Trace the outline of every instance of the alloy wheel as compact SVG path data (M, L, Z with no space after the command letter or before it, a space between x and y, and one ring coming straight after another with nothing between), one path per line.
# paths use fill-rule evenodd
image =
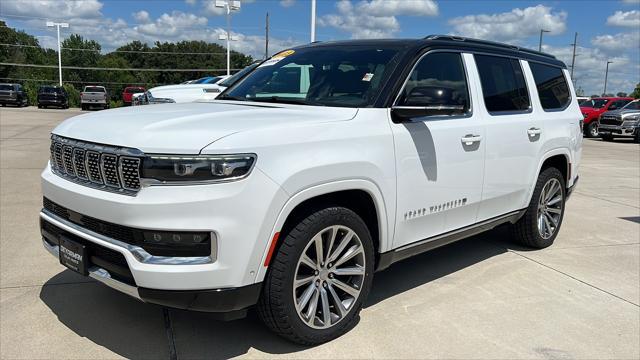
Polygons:
M365 254L362 242L354 230L340 224L323 229L312 238L303 251L297 264L293 284L293 294L296 311L301 320L309 327L317 329L328 329L344 319L354 306L360 295L365 277Z
M563 200L563 195L562 186L559 180L555 178L551 178L544 186L540 195L538 206L537 219L537 225L540 236L545 239L551 238L559 227L564 203Z

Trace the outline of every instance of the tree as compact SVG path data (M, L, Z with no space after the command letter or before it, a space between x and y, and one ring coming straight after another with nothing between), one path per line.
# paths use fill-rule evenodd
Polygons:
M627 97L627 93L623 92L619 92L615 95L618 97Z
M583 88L582 87L578 87L576 90L576 95L579 96L584 96L585 92Z
M635 88L633 92L629 95L632 97L636 99L640 98L640 83L638 83Z
M596 98L600 97L600 95L594 94L595 95L590 95L590 98Z

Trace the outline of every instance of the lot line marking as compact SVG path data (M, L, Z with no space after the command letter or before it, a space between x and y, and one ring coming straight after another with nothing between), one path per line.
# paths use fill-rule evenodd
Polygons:
M586 194L578 191L575 191L574 194L578 194L583 196L593 198L612 203L619 205L640 209L640 207L615 201L599 197L591 195ZM631 189L634 190L638 190L636 189Z
M163 306L163 311L164 323L168 342L169 348L169 358L172 360L178 360L176 349L173 329L169 312L167 308Z
M628 300L623 298L608 291L586 282L571 275L547 265L526 256L517 252L507 249L508 252L515 254L521 257L531 261L539 265L559 273L579 282L592 288L600 291L616 298L637 307L640 307L640 305Z

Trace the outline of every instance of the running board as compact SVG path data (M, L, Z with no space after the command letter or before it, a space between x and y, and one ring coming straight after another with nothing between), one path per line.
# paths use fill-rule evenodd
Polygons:
M496 217L465 227L439 235L412 243L391 251L380 254L379 260L375 271L384 270L394 263L424 252L449 244L492 229L504 223L514 223L522 217L527 209L520 210Z

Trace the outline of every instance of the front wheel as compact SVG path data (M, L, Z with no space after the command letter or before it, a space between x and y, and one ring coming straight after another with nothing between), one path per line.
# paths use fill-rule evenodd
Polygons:
M585 133L585 136L589 138L595 138L599 136L599 134L596 121L592 121L587 125Z
M355 212L343 207L330 207L318 211L299 221L286 236L272 261L264 283L263 291L258 306L258 313L265 324L273 331L294 342L307 345L323 343L338 337L350 330L357 322L362 305L370 290L373 274L374 253L372 239L367 227L363 221Z
M512 225L512 234L516 241L526 246L540 249L550 246L554 241L559 231L563 218L565 205L566 190L564 177L558 169L550 167L543 170L539 176L529 205L524 215L516 223Z

